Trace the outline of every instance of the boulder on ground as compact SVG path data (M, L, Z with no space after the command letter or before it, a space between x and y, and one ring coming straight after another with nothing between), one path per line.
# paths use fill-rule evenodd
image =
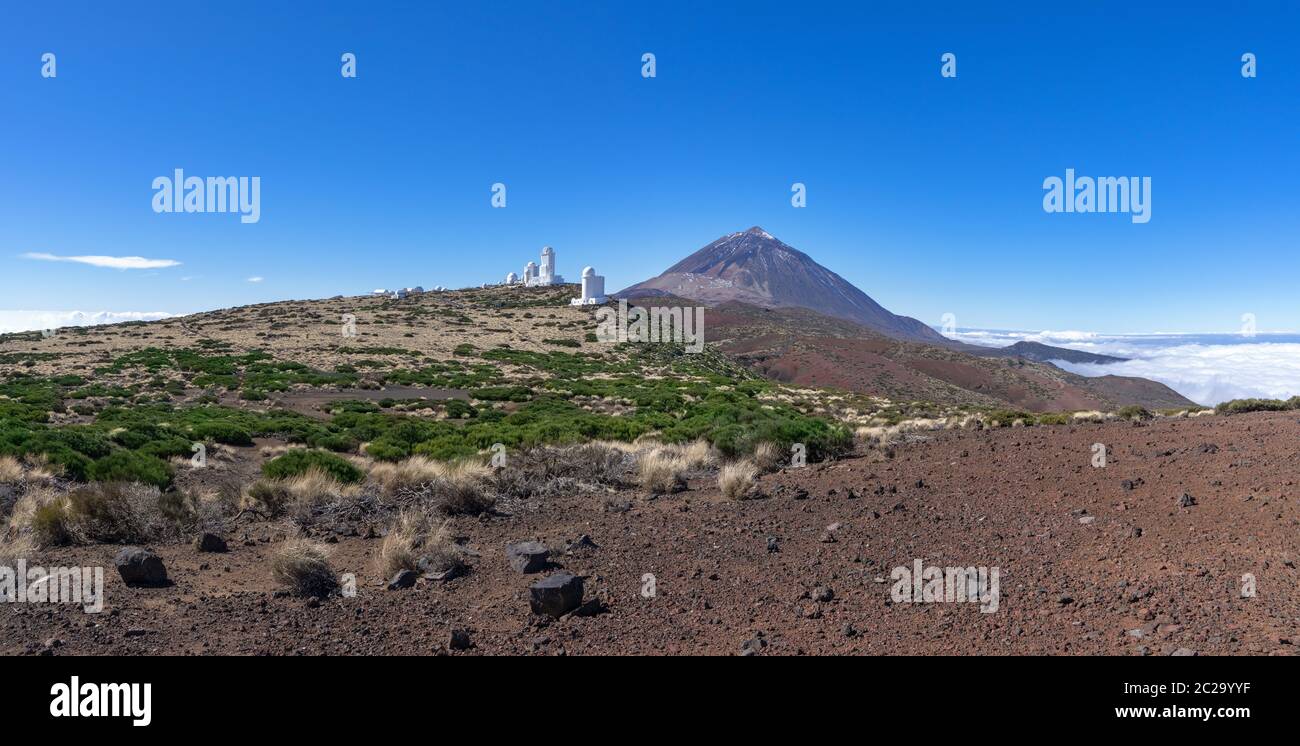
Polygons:
M213 553L223 553L228 551L228 547L226 541L221 537L213 533L205 532L195 539L195 547L198 552Z
M566 571L561 571L539 581L530 587L530 603L532 611L536 614L558 618L572 611L580 606L583 598L583 579Z
M506 553L510 566L517 572L525 574L540 572L548 567L550 552L542 543L533 541L529 541L506 545Z
M408 569L404 569L397 572L390 581L387 586L388 590L397 590L410 588L414 586L419 576L416 572Z
M114 562L124 582L129 586L153 586L165 584L168 578L162 561L157 555L150 551L139 547L128 547L121 550L115 558Z

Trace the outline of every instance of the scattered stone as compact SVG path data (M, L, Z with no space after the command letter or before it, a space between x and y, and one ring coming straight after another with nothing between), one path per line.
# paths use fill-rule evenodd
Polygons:
M418 572L428 579L436 581L450 581L467 573L467 566L460 562L454 562L449 568L442 559L437 561L426 555L419 558L416 564Z
M129 628L125 633L125 637L130 638L142 637L146 635L147 631L141 628Z
M1185 647L1181 647L1174 651L1170 656L1179 657L1190 657L1197 656L1197 652L1191 649Z
M814 589L811 596L813 600L822 603L830 602L834 597L834 593L832 589L828 587L822 586Z
M842 634L846 637L851 638L857 636L857 631L855 627L851 624L846 623L842 627Z
M805 500L808 498L809 494L807 490L803 488L797 488L792 495L793 499L798 500Z
M226 541L221 537L213 533L205 532L195 539L195 548L198 552L211 553L224 553L228 551L228 547Z
M414 586L420 574L408 569L403 569L396 573L387 585L387 590L394 590L407 589Z
M473 644L468 630L454 629L450 632L449 648L453 650L467 650L473 648Z
M533 541L529 541L506 545L506 554L510 565L517 573L528 574L539 572L549 567L550 552L542 543Z
M768 537L766 544L768 553L778 553L780 550L779 540L775 537Z
M587 552L600 548L589 535L584 534L566 545L566 553L570 554Z
M1183 508L1188 508L1196 505L1198 500L1185 491L1178 499L1178 507Z
M114 562L124 582L129 586L154 586L161 585L167 582L167 575L163 562L157 555L150 551L139 547L128 547L121 550L115 558Z
M1089 516L1083 516L1079 518L1079 523L1084 525L1088 525L1093 523L1097 520L1095 516L1087 515Z
M1203 454L1212 454L1217 453L1219 449L1217 445L1212 443L1204 443L1199 448L1199 452Z
M768 644L760 634L742 644L740 656L749 657L759 655Z
M579 607L583 596L583 579L566 571L562 571L551 575L530 586L530 605L533 612L539 615L558 618Z
M572 615L576 617L593 617L608 611L604 603L598 598L593 598L586 601L573 611ZM712 608L706 601L705 608Z

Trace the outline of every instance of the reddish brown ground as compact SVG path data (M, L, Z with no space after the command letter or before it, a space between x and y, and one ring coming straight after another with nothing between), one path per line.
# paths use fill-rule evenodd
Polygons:
M107 610L98 616L65 607L9 605L0 609L0 653L109 654L425 654L446 652L451 629L469 629L475 652L521 654L734 654L761 632L767 654L1168 654L1182 647L1203 654L1291 654L1300 613L1297 481L1300 476L1300 420L1284 413L1126 424L947 432L898 448L892 461L863 456L762 477L766 499L725 502L712 483L697 479L690 491L650 501L635 493L610 496L633 504L626 513L606 510L606 496L586 495L507 506L512 516L457 520L455 528L478 553L469 576L445 583L422 580L410 591L386 591L372 565L380 540L351 537L334 544L337 569L359 575L358 597L330 599L313 609L301 599L274 596L267 560L280 526L250 525L251 547L232 534L229 555L200 555L185 546L157 546L176 585L160 589L126 589L110 568L115 546L62 549L42 558L47 563L108 564ZM556 547L582 534L589 534L600 547L583 556L558 558L563 567L588 577L588 594L606 598L608 614L544 623L528 613L528 586L538 577L513 574L502 555L505 542L536 538ZM1000 611L983 615L974 604L895 605L890 601L890 570L917 558L931 564L997 566L1001 573ZM1110 456L1106 468L1090 467L1091 444L1106 443ZM834 599L820 604L807 595L818 585L833 589ZM642 598L642 575L656 575L657 596ZM1242 575L1257 578L1257 596L1241 598ZM833 543L822 542L828 524L842 523ZM1175 502L1186 491L1199 503L1182 509ZM768 537L777 537L781 551L768 553ZM1126 491L1123 480L1143 481Z

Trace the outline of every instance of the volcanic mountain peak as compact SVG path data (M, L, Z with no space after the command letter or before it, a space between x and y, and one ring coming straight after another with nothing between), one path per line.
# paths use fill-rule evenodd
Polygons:
M834 317L853 321L891 337L934 343L947 343L946 339L918 320L890 313L860 290L804 253L779 240L757 225L747 230L723 236L670 267L661 275L623 290L617 295L624 297L655 295L672 295L708 303L737 301L767 308L803 307Z

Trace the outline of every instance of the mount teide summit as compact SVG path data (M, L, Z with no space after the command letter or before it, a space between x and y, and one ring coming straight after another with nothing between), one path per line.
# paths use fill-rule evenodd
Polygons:
M659 276L624 289L617 296L627 298L668 295L714 304L735 301L765 308L802 307L830 316L855 322L870 329L894 338L936 344L950 344L949 340L916 319L891 313L843 278L756 226L746 231L731 234L716 240L669 268Z

